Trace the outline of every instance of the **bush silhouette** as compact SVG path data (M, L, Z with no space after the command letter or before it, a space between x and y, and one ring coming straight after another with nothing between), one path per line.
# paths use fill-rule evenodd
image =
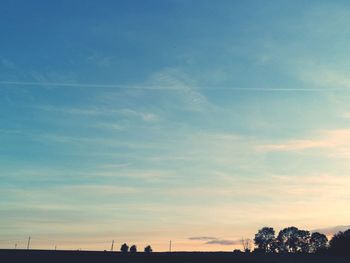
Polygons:
M132 245L130 248L130 252L132 253L136 253L137 252L137 248L136 245Z
M153 251L150 245L149 245L145 247L144 250L145 253L152 253Z
M129 249L129 246L125 243L121 246L120 251L123 253L128 253Z

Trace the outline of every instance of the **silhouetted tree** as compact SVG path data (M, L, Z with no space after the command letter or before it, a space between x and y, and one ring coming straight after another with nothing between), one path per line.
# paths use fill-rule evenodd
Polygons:
M130 248L130 252L132 253L136 253L137 252L137 248L136 245L132 245Z
M153 251L150 245L149 245L145 247L144 250L145 253L152 253Z
M309 252L313 253L317 253L325 249L326 249L328 241L327 237L323 234L317 232L313 232L310 239L310 247Z
M296 252L297 250L298 230L298 228L294 227L289 227L282 229L279 233L277 238L278 242L278 248L279 252Z
M281 246L279 241L276 237L271 244L270 250L272 251L270 252L277 253L282 252L280 248L280 246Z
M349 229L344 232L339 232L333 236L333 237L330 241L330 250L333 254L340 255L350 255L350 229Z
M121 247L120 249L122 253L128 253L129 249L129 247L125 242Z
M273 228L267 227L263 227L263 228L259 230L257 234L255 234L254 242L258 247L261 251L262 250L267 253L270 252L274 252L276 248L275 247L276 240L275 239L275 231Z
M251 246L252 244L251 239L246 239L242 238L241 241L241 242L243 249L244 252L249 253L251 250Z
M297 234L296 245L296 251L303 253L309 253L310 249L310 238L311 240L310 232L305 230L298 230L296 234Z

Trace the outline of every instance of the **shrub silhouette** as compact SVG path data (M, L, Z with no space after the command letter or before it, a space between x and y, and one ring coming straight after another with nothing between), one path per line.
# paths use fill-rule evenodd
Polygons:
M145 253L152 253L153 251L150 245L149 245L145 247L144 250Z
M120 251L123 253L128 253L129 249L129 246L125 243L121 246Z
M130 248L130 252L132 253L136 253L137 252L137 248L136 245L132 245Z

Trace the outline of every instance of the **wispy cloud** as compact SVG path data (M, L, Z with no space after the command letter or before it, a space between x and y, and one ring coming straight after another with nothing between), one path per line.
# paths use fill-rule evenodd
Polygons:
M152 181L167 180L174 177L174 173L170 171L154 170L138 170L128 169L124 171L113 171L109 170L105 171L97 171L93 173L91 173L92 176L109 177L123 177L132 179L132 178L140 180Z
M201 236L197 237L190 237L187 239L192 240L216 240L217 238L215 237Z
M206 243L206 244L211 245L239 245L240 243L240 241L235 240L231 240L217 239L213 239L215 240L211 240L207 242Z
M207 241L203 244L212 245L225 245L223 246L232 245L236 245L240 244L240 241L236 240L233 240L221 239L217 237L199 236L197 237L192 237L188 238L189 240L196 241Z
M118 112L114 110L109 110L101 108L96 107L84 108L78 108L62 107L58 107L50 105L43 105L41 106L36 106L35 108L39 110L50 112L55 112L72 115L86 115L90 116L99 115L109 115L114 113Z
M122 125L118 123L112 122L98 122L91 125L91 126L95 128L103 129L107 129L117 131L121 131L126 129L125 125Z
M345 231L349 229L350 229L350 225L343 225L339 226L335 226L333 227L321 228L312 230L312 232L319 232L324 234L328 236L332 236L337 233L341 231Z
M159 118L156 114L150 113L146 113L133 110L129 109L122 109L121 108L120 113L126 116L134 117L138 117L139 118L146 122L155 122L159 120Z
M60 107L49 105L35 106L39 110L50 112L56 112L71 115L82 115L93 116L106 115L108 116L115 115L138 118L146 122L155 122L159 120L159 118L156 114L148 112L143 112L136 110L125 108L117 109L105 107L100 107L80 108Z
M333 68L330 66L325 65L321 66L316 64L316 66L313 61L300 62L303 66L303 70L298 73L300 77L304 82L315 85L317 87L321 87L327 90L337 90L341 89L348 90L350 89L350 77L348 77L348 74L341 69ZM309 67L304 67L307 66Z
M61 189L63 193L66 189L70 192L82 193L86 193L90 192L92 193L96 193L100 195L119 195L134 194L140 191L138 189L134 187L124 187L113 185L109 185L89 184L83 184L81 185L77 185L65 186Z
M258 152L259 151L265 152L274 151L300 151L308 149L317 148L327 148L334 147L333 143L332 142L312 140L292 140L284 143L279 143L262 145L257 147Z
M0 57L0 65L6 69L8 69L12 70L16 68L16 66L14 62L6 58Z
M87 57L87 61L99 67L110 67L115 61L115 57L113 56L104 56L96 52L94 52L89 56Z
M302 151L310 149L321 149L338 150L334 151L328 152L329 156L334 157L347 157L350 152L350 129L333 129L335 130L321 131L314 135L314 138L303 139L289 140L278 143L264 144L256 146L256 150L262 152L295 151L295 152Z
M160 89L165 91L169 90L173 90L175 97L171 99L177 99L186 109L198 111L207 108L209 105L207 98L202 94L199 86L198 88L194 79L193 79L182 71L177 69L164 69L153 74L146 82L146 86L158 87Z

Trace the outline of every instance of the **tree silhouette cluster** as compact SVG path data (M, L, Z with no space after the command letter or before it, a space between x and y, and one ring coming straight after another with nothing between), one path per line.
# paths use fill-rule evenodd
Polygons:
M136 245L132 245L129 249L129 246L125 243L121 246L120 251L123 253L135 253L137 252L137 248ZM144 250L145 253L149 253L153 252L153 251L150 245L149 245L145 247Z
M258 251L268 253L327 253L335 255L344 255L350 256L350 229L344 232L339 232L333 236L329 242L325 235L317 232L311 233L306 230L300 230L295 227L288 227L281 230L276 237L274 228L269 227L264 227L255 234L254 241Z
M308 230L300 230L295 227L289 227L282 229L276 237L274 228L268 227L264 227L258 231L255 235L254 241L259 250L268 253L318 253L323 251L327 248L328 242L327 237L323 234L316 232L311 234Z

